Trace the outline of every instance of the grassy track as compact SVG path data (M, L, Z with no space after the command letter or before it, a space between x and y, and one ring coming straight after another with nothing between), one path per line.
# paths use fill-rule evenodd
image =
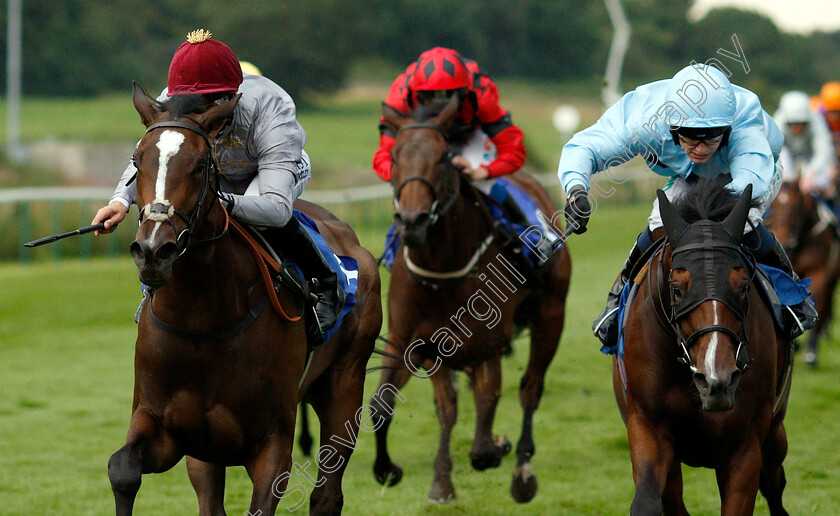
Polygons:
M0 265L0 492L0 515L99 515L113 513L113 503L106 472L107 457L124 443L131 405L133 344L137 329L130 320L139 298L136 270L128 257L115 260L69 261L28 265ZM459 421L452 438L453 478L459 499L444 507L425 503L432 476L431 463L439 436L429 382L414 378L403 391L408 401L397 408L390 438L393 459L405 469L401 485L383 491L370 474L375 440L364 432L345 476L345 514L354 515L507 515L511 514L580 515L627 513L633 492L626 437L610 388L610 360L599 353L588 328L636 232L643 226L648 205L603 205L585 235L571 238L574 275L562 345L549 371L546 391L536 418L534 463L541 487L535 500L526 506L516 506L507 494L514 459L508 456L499 469L479 473L470 469L468 455L474 423L474 407L464 375L459 375ZM790 514L835 514L840 503L840 458L836 444L840 429L840 354L836 344L826 344L820 371L811 371L797 365L787 422L790 450L786 464L788 483L785 499ZM138 499L136 515L196 514L197 506L182 463L166 474L145 476ZM518 440L520 416L517 388L527 354L527 341L519 340L513 357L505 361L503 390L495 425L496 431ZM718 514L719 501L712 471L685 469L686 504L694 515ZM230 515L242 514L248 506L251 486L242 468L229 468L226 505ZM381 247L381 233L362 232L363 242L376 251ZM376 388L378 374L370 374L366 397ZM767 514L766 504L760 499L756 514ZM306 460L295 451L295 460L303 466ZM303 482L302 477L292 476L292 482Z

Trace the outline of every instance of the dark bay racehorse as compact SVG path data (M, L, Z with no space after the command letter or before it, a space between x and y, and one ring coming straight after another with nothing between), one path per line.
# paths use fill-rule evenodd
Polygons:
M655 253L646 271L635 276L638 289L626 321L624 357L614 363L613 382L616 399L627 429L636 490L630 512L634 515L688 515L683 502L681 464L715 469L721 498L723 515L752 515L759 488L767 500L771 516L786 515L781 499L786 480L782 464L788 449L783 421L790 384L791 347L774 325L772 316L756 286L751 261L743 256L740 245L753 189L749 186L730 213L733 196L720 185L708 192L696 186L678 213L661 191L657 192L668 245Z
M167 471L186 455L188 474L197 494L201 515L223 515L225 466L244 465L254 485L249 514L273 515L289 479L296 411L302 396L313 406L321 422L318 485L311 494L310 514L340 514L343 502L341 479L352 449L344 446L327 446L332 435L351 441L358 430L356 414L362 403L365 368L381 326L380 286L376 261L359 243L352 230L324 209L301 201L295 206L316 220L321 233L336 253L356 258L359 265L357 304L336 334L309 354L300 303L287 289L280 288L274 300L245 238L233 231L233 223L214 195L218 178L211 140L234 109L239 97L198 113L161 110L137 84L132 98L147 130L134 155L141 224L131 248L143 282L155 290L142 311L136 344L134 401L127 442L109 461L109 472L118 515L130 515L143 474Z
M818 340L829 326L832 318L834 292L840 277L840 241L834 228L829 222L831 214L821 214L821 210L828 210L812 195L801 191L798 182L791 181L783 183L779 193L773 202L768 226L785 248L798 275L811 279L811 296L820 315L816 325L809 333L806 353L803 358L811 367L816 367L817 362Z
M474 469L497 468L512 446L505 437L492 435L492 426L501 386L501 357L509 350L517 325L530 326L531 343L528 367L520 383L520 399L524 412L521 437L516 447L517 463L510 492L517 502L527 502L536 494L537 482L530 460L535 450L532 434L532 419L542 394L545 373L556 351L563 327L565 302L571 267L568 252L564 249L549 258L541 284L526 282L517 257L497 239L493 222L474 185L453 167L445 134L458 109L456 97L434 117L404 117L384 107L386 120L399 131L392 152L396 210L395 221L402 244L392 268L388 299L389 319L388 350L393 356L384 358L380 386L403 387L413 373L432 379L441 435L434 466L435 472L429 496L431 502L446 502L456 497L451 477L450 435L458 413L453 371L464 371L469 375L475 398L477 417L473 444L469 454ZM381 422L376 432L377 448L374 471L377 481L391 486L401 481L402 469L391 461L387 448L387 434L394 405L394 395L386 390L384 395L373 400L374 421ZM529 193L546 215L557 213L546 192L532 178L519 174L507 177Z

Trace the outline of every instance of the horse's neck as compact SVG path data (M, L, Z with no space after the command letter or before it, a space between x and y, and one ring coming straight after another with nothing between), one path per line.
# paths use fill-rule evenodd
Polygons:
M242 310L248 310L244 304L247 296L246 291L250 285L240 285L236 283L243 278L251 279L256 276L254 262L247 250L229 233L216 241L206 244L197 244L180 257L173 266L171 280L155 292L155 311L177 310L181 317L191 313L198 314L217 322L222 322L236 319Z
M452 207L435 225L429 228L426 245L421 248L409 250L409 257L416 264L426 269L436 271L450 271L462 268L471 258L492 230L490 219L485 207L480 199L467 198L460 192Z

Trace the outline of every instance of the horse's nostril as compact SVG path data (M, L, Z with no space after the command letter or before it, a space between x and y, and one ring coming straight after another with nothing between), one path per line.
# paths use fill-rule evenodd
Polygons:
M737 369L735 370L734 370L730 376L730 383L729 381L730 388L736 388L740 380L741 372L741 371Z
M172 242L167 242L161 245L155 254L157 259L162 262L171 261L177 258L179 250L177 245Z
M142 246L139 242L135 241L130 245L130 252L134 259L137 264L139 264L145 261L145 254L143 251Z
M693 375L694 381L698 388L705 389L709 389L709 385L705 375L698 372Z

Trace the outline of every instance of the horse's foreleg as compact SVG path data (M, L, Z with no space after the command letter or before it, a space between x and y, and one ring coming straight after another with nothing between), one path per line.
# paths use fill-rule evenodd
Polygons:
M128 516L132 515L135 498L141 484L142 474L166 471L176 464L183 455L169 435L165 432L159 419L143 409L138 409L133 413L126 444L111 456L108 463L108 475L115 498L116 512L117 516Z
M539 404L543 391L545 374L557 350L563 326L564 308L562 303L542 302L536 318L531 321L531 342L528 365L520 383L520 402L523 409L523 415L521 435L516 447L517 462L511 485L511 494L515 501L522 503L530 501L537 492L537 478L530 461L535 452L532 428L534 414Z
M251 505L248 514L255 516L274 516L279 501L288 491L298 493L297 487L301 487L299 498L294 504L295 509L302 506L308 493L302 486L295 485L293 490L288 490L288 479L295 473L291 471L291 454L294 431L294 408L291 418L290 428L285 428L273 435L267 436L266 443L254 459L246 463L245 467L253 485Z
M664 514L671 516L690 516L684 504L683 495L683 484L681 464L678 460L674 460L669 470L663 497Z
M300 432L298 440L299 445L303 454L308 457L311 457L312 446L314 442L310 433L308 411L306 402L301 402L299 410L300 414Z
M224 503L225 478L226 467L201 461L192 457L187 457L186 462L187 472L198 499L199 511L199 516L225 516Z
M451 479L452 462L449 452L449 447L451 432L457 420L457 396L451 370L442 366L432 377L434 388L436 410L441 428L439 447L434 462L435 473L428 499L431 503L445 503L455 499L456 495Z
M492 427L496 409L500 395L501 381L501 362L500 357L494 357L483 362L473 370L471 375L473 386L476 408L476 420L475 433L470 455L472 466L478 471L499 466L503 457L511 451L511 445L508 439L503 436L495 437L492 432Z
M789 515L782 505L782 496L786 483L785 472L782 464L786 456L788 447L786 434L783 423L779 422L778 424L772 425L762 449L762 467L759 485L762 495L766 498L771 516L785 516Z
M400 391L412 376L402 358L404 350L397 347L402 344L392 344L393 340L385 346L385 354L382 361L382 370L378 389L373 395L370 403L372 419L377 425L375 433L376 437L376 455L373 467L374 476L379 483L388 486L393 486L399 483L402 477L402 470L397 464L393 463L388 453L387 438L389 428L395 408L395 403L398 397L404 402L405 400Z
M818 341L824 330L828 328L827 321L830 317L830 315L826 317L824 314L830 314L830 298L832 294L826 290L828 289L827 283L828 279L826 270L821 270L810 275L812 283L810 288L812 292L811 300L813 301L820 317L815 326L808 332L806 349L803 358L804 362L812 368L816 368L818 361Z
M674 452L670 438L664 436L651 424L643 417L632 413L632 406L627 425L631 459L635 486L635 495L631 505L630 512L631 516L648 515L654 515L658 516L663 513L664 507L662 499L671 466L674 459Z
M748 514L753 514L762 466L762 455L757 439L754 437L744 444L739 452L730 457L729 461L715 469L722 502L721 516L734 516Z
M324 377L313 386L311 401L320 421L320 444L317 456L317 478L311 496L310 515L341 515L343 504L342 479L351 455L358 443L360 430L370 432L376 428L377 420L367 416L369 407L362 406L365 372L367 357L360 357L324 373Z

